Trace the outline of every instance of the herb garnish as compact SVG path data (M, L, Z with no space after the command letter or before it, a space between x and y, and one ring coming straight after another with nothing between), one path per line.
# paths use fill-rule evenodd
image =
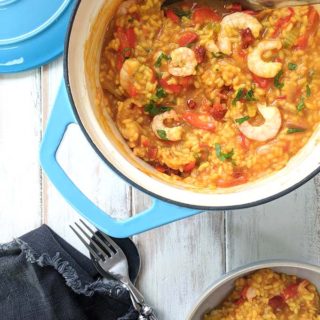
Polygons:
M302 128L288 128L287 130L287 134L290 134L303 132L306 130Z
M306 89L306 96L309 97L310 97L312 93L311 94L311 89L309 85L310 84L307 84Z
M170 61L171 59L171 57L170 56L163 53L161 53L158 57L154 65L155 67L160 68L161 66L162 60Z
M284 87L284 83L281 83L280 80L281 76L282 78L283 72L281 69L275 77L274 80L274 84L276 88L281 89Z
M299 103L297 104L297 108L298 112L302 111L305 107L305 98L302 96L300 99Z
M252 88L248 91L247 91L243 88L239 88L237 92L235 97L232 102L232 105L236 106L237 101L239 101L244 98L245 100L250 101L256 101L256 98L254 96L254 90Z
M224 153L221 151L221 147L220 144L216 143L215 146L216 156L217 156L219 160L223 161L231 159L234 154L233 148L229 153Z
M171 107L163 106L157 106L155 102L153 101L151 101L151 102L144 106L144 111L148 113L152 116L155 116L159 114L163 113L172 109Z
M183 17L191 18L191 11L185 11L179 8L174 8L173 10L176 15L181 19Z
M242 88L238 89L238 90L235 97L232 102L232 106L233 105L235 106L237 102L241 100L243 97L244 93L244 89Z
M296 65L298 64L290 63L288 65L288 69L292 71L296 70L298 66Z
M167 95L166 91L161 87L158 87L156 90L156 94L155 94L157 98L161 99L162 98L166 97Z
M238 122L236 123L241 124L249 120L251 118L248 116L244 116L244 117L236 119L235 122Z
M222 52L212 52L212 57L219 59L221 59L225 57L226 55Z
M159 137L163 140L168 140L166 133L164 130L157 130L157 133Z
M256 101L256 98L254 96L254 91L252 88L246 93L245 98L247 101Z

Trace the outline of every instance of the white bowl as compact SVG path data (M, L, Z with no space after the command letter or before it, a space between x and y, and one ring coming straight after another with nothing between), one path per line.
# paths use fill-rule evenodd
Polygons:
M211 286L198 301L187 318L187 320L202 320L204 315L219 305L234 288L234 283L236 279L240 278L260 269L269 268L277 272L284 273L290 275L295 275L300 278L308 280L315 285L319 292L320 290L320 267L303 263L291 261L270 260L251 264L235 270L227 274Z
M247 207L264 203L277 198L291 191L306 182L319 172L320 150L319 140L320 132L319 127L307 144L296 156L291 159L285 168L280 171L254 182L232 188L212 191L205 189L197 189L167 180L165 176L140 159L135 157L118 131L113 121L101 106L106 103L99 81L99 66L100 54L106 29L121 0L82 0L77 4L75 13L66 42L65 69L65 78L68 91L75 115L86 137L103 160L131 184L151 195L178 205L203 209L231 209Z

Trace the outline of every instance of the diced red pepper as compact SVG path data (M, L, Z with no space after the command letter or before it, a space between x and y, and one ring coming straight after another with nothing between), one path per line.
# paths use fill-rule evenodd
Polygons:
M159 79L159 83L161 87L162 87L167 91L171 92L172 93L180 93L182 89L182 86L177 84L170 84L164 79Z
M246 28L246 29L241 30L242 47L243 49L247 49L253 43L255 39L252 33L250 28Z
M163 173L167 172L166 171L166 168L164 166L158 165L154 167L156 168L155 169L160 172Z
M248 150L250 146L250 140L247 138L240 132L239 136L240 138L240 143L242 147L244 150Z
M295 13L293 8L290 7L288 8L289 12L288 16L280 18L276 23L275 25L275 29L272 35L274 38L278 36L284 28L288 25Z
M128 43L130 48L134 48L136 44L136 36L133 28L129 28L126 30L126 34L128 41Z
M284 299L284 300L288 300L288 299L296 297L298 293L298 284L292 284L290 285L284 289L281 295Z
M187 88L193 84L194 80L193 76L187 76L185 77L180 77L178 81L181 86L185 88Z
M143 137L141 137L141 142L142 146L147 147L149 147L150 143L150 141Z
M186 46L192 43L197 41L198 40L198 36L195 32L187 31L188 32L184 32L178 41L179 46L182 47Z
M122 53L118 53L117 56L116 62L116 66L118 70L121 70L123 64L125 60L125 59Z
M223 119L228 110L225 105L219 104L214 104L211 109L210 112L210 113L214 118L215 120L220 121Z
M195 109L197 107L197 103L192 99L188 99L187 101L187 105L189 109Z
M277 100L286 100L287 98L287 96L285 95L281 96L280 96L275 99Z
M124 29L122 28L118 28L117 33L120 43L119 51L121 52L126 49L129 48L134 48L136 44L136 36L133 28Z
M132 55L132 51L134 48L136 44L136 36L133 28L124 29L122 28L118 28L116 32L118 38L120 42L119 50L118 50L116 66L118 70L120 70L126 58L128 58Z
M205 47L201 46L198 46L194 48L194 52L196 57L196 59L199 64L203 62L205 58L206 52L206 51Z
M156 159L158 150L157 147L149 147L148 150L147 154L149 159L152 160Z
M271 86L273 82L273 79L263 78L258 76L254 74L252 74L253 80L260 88L265 89L269 89Z
M201 113L203 114L191 112L186 112L182 115L182 119L188 123L192 126L196 128L205 130L210 131L215 131L216 126L216 122L210 114ZM207 121L203 119L203 118L207 118Z
M312 6L309 7L308 18L308 20L309 24L306 33L297 40L296 48L304 50L303 49L307 48L309 40L310 37L314 35L314 34L317 30L319 24L319 20L320 20L318 11Z
M234 304L238 306L242 305L245 301L246 300L242 297L239 298L239 299L234 302Z
M278 312L282 310L286 305L286 303L283 297L279 295L277 295L270 299L269 300L268 304L273 310L273 312Z
M131 85L128 89L128 93L130 97L136 97L138 93L137 94L137 90L134 85Z
M247 183L248 181L247 177L243 176L241 176L237 178L226 179L228 180L223 179L219 179L216 181L216 185L221 188L226 188L235 186Z
M196 165L196 161L193 161L183 167L183 171L185 172L189 172L193 170L194 169Z
M210 8L206 7L201 7L195 9L192 16L192 19L195 24L203 24L209 22L218 22L222 19L221 18L217 12Z
M176 14L172 9L168 9L166 12L166 17L172 21L173 23L178 24L180 23L180 19L179 18Z

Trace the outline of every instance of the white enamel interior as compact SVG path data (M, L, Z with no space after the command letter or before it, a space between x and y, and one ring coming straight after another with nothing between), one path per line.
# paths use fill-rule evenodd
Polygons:
M244 267L228 274L210 288L200 299L186 320L202 320L204 315L221 303L234 288L234 283L236 279L247 275L259 269L266 268L272 268L276 272L285 273L291 275L295 275L300 278L309 280L311 282L320 290L320 268L318 267L295 262L276 261L272 262L265 262Z
M71 31L67 59L70 88L78 114L87 133L92 141L102 154L117 170L134 183L158 196L183 204L201 207L224 207L240 206L264 200L285 191L305 179L318 169L320 157L320 148L319 141L320 133L319 128L314 134L307 145L292 159L285 168L274 174L252 183L229 189L222 189L214 191L202 190L197 190L165 181L157 171L133 155L120 135L113 122L106 114L102 114L99 106L104 103L98 79L98 69L100 54L105 28L121 0L112 0L108 1L102 0L81 0Z

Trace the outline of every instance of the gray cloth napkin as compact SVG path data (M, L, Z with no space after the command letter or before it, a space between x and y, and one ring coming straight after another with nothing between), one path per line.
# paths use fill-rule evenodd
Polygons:
M118 282L110 280L101 280L91 261L55 233L48 226L44 225L39 228L7 244L0 245L0 319L11 320L85 320L89 319L120 320L135 320L139 317L132 307L128 293Z

